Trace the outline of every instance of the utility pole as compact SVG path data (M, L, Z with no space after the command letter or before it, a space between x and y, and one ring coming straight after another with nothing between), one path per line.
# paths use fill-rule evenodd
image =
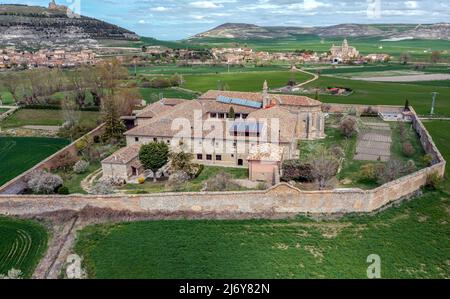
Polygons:
M434 92L432 93L433 97L431 111L431 113L429 114L434 115L435 112L436 98L439 93L438 92Z

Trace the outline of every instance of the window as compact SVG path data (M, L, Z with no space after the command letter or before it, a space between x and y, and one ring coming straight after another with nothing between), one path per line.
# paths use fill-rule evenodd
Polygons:
M244 160L240 159L238 161L238 166L243 166L243 161Z
M225 118L225 114L223 113L219 113L219 118L221 119Z
M167 140L167 144L170 144L172 142L169 140Z
M203 160L203 155L201 154L197 154L197 160Z
M212 155L206 155L206 159L210 161L212 160Z
M153 141L156 142L157 142L157 138L153 138Z
M217 118L217 113L211 113L210 116L212 118Z
M236 156L233 154L231 154L231 157L234 158Z
M218 161L222 161L222 156L220 155L216 155L216 160Z
M139 142L139 137L135 137L135 142Z

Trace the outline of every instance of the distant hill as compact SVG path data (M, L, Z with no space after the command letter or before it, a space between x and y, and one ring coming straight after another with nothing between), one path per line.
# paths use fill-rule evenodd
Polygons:
M139 40L139 37L135 33L112 24L92 18L82 16L74 17L69 17L65 8L59 5L57 9L52 9L36 6L0 4L0 46L35 47L47 47L59 45L96 44L98 40Z
M227 23L206 32L198 34L189 39L192 40L206 38L250 39L270 39L287 38L305 34L311 34L323 37L380 37L386 39L426 39L435 40L439 39L446 40L450 40L450 24L446 23L417 25L419 24L400 24L370 25L346 24L324 27L285 27L281 26L275 27L263 27L251 24Z

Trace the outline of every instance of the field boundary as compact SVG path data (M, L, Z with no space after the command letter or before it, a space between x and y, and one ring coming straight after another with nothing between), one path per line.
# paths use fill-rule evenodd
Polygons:
M101 135L103 132L104 123L88 133L52 155L25 172L6 183L0 187L0 194L9 194L11 195L20 193L26 188L24 180L26 176L30 173L34 171L41 170L50 170L54 169L58 167L60 158L63 154L76 155L77 151L76 146L77 142L81 140L87 136L92 137Z
M282 183L264 191L226 192L205 192L171 193L136 195L107 195L103 196L89 195L72 195L68 196L56 195L49 196L31 195L0 195L0 214L24 216L65 211L81 211L87 208L107 209L118 212L147 213L158 215L163 218L172 218L177 215L184 217L189 216L194 217L198 216L215 218L225 214L228 218L237 218L243 215L262 215L271 216L291 214L309 214L326 215L356 213L371 213L402 199L410 197L415 194L427 183L428 176L433 173L443 176L445 171L446 162L433 141L430 135L412 108L413 117L413 126L419 136L424 150L433 157L433 165L407 176L398 179L371 190L353 189L341 189L317 191L306 191L298 189L288 184ZM376 110L386 107L350 105L355 109L363 111L369 107ZM346 105L334 105L330 110L337 111L346 109ZM43 162L37 168L42 168L47 162ZM59 154L55 154L50 160L55 159ZM3 188L7 191L12 189Z

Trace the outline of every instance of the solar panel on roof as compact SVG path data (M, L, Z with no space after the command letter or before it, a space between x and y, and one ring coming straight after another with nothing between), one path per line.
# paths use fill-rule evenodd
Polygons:
M234 104L258 109L262 108L262 103L254 101L236 98L232 98L224 96L218 96L216 100L219 102L229 104Z

